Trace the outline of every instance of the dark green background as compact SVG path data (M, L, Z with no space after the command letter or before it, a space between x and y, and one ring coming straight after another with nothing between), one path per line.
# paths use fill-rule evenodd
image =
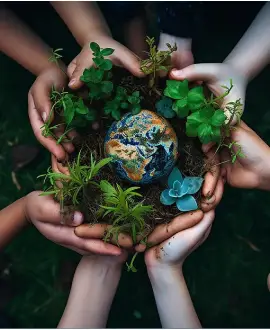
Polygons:
M221 204L217 209L216 218L211 235L205 244L187 260L184 269L190 292L203 327L270 327L269 304L269 295L266 284L267 275L270 271L270 225L269 192L245 191L227 188ZM29 228L19 235L0 256L0 308L11 316L17 327L55 327L62 313L68 294L74 268L79 258L75 253L55 245L44 238L33 228ZM39 156L32 164L19 172L17 177L23 188L19 193L11 181L10 148L7 141L38 145L32 132L27 115L27 93L35 78L16 63L0 54L0 188L0 206L4 207L29 192L41 187L35 177L45 171L49 163L49 153L41 148ZM194 49L197 62L221 62L237 42L253 19L263 3L237 2L219 3L204 3L205 19ZM108 327L160 327L152 292L143 262L143 255L136 261L139 271L135 274L124 271L108 322ZM37 3L13 3L13 9L53 48L63 47L67 64L79 52L79 48L63 23L50 7L49 3ZM267 69L248 86L246 108L244 119L265 141L270 142L270 108L269 101L270 71ZM254 251L246 241L240 240L239 235L257 246L261 252ZM121 26L113 30L120 36ZM4 275L3 269L8 269L11 273ZM119 22L116 14L114 22ZM89 296L89 304L93 303Z

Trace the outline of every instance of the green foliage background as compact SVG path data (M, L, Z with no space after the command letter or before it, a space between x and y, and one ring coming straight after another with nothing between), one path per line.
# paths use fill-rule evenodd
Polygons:
M184 267L185 276L199 317L204 327L270 327L269 309L270 295L267 290L266 278L270 270L270 223L269 192L245 191L227 188L221 204L217 209L215 223L210 236L206 243L188 259ZM15 320L15 327L55 327L62 313L67 297L74 267L79 260L79 256L46 240L33 228L28 228L17 237L0 256L0 262L8 266L0 269L0 276L4 281L6 289L0 294L0 305ZM0 208L4 207L29 192L40 187L36 179L37 175L45 172L49 162L49 153L41 148L39 157L30 165L19 172L18 179L23 189L18 192L11 179L10 147L7 141L37 145L29 123L27 112L27 93L34 79L30 74L11 60L0 54L0 183ZM195 51L197 62L215 62L222 61L240 38L261 5L251 4L216 3L210 8L206 6L206 15L207 23L201 29L202 36L198 41ZM139 270L136 274L124 272L120 284L111 312L108 327L160 327L159 321L150 284L145 269L142 256L139 256L136 265ZM48 3L40 4L34 3L30 6L39 6L36 15L30 15L32 11L25 15L28 22L53 48L63 47L65 59L70 60L80 51L72 37L58 17L49 7ZM268 98L270 81L270 72L269 67L249 85L247 96L246 108L244 120L270 144L270 107ZM238 13L244 9L240 6L245 6L245 20L239 21ZM261 251L253 251L250 241ZM9 269L10 273L3 274L3 268ZM121 30L115 29L117 37ZM7 263L3 262L4 257L8 259Z

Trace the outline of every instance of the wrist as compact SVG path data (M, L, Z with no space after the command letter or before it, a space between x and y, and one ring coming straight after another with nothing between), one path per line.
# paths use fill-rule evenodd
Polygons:
M270 149L269 147L269 151L267 155L266 160L264 163L263 168L267 171L261 172L263 173L259 175L259 178L258 189L269 191L270 191Z
M231 71L232 73L240 78L242 83L246 86L248 83L250 79L249 71L244 69L241 65L239 65L237 60L233 58L228 57L224 60L223 64L227 66L230 73Z
M85 35L79 40L79 44L83 47L86 45L88 45L88 47L91 42L100 42L100 40L109 40L113 39L113 38L109 30L103 30L101 29L97 31L95 29L95 33L90 33Z
M149 278L151 282L159 282L165 284L163 285L170 284L170 283L172 279L181 278L183 278L182 264L181 263L172 265L164 264L156 266L147 266L147 270Z
M81 261L81 262L85 267L99 269L102 273L103 271L106 273L108 269L109 270L117 271L122 269L123 263L124 265L124 261L122 258L115 256L92 255L91 255L87 256L84 256Z

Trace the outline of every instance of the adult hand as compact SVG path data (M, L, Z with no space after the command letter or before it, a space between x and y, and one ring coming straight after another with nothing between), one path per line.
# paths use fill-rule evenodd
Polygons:
M208 236L210 232L214 218L215 214L213 210L212 211L205 213L201 221L197 224L191 228L179 232L163 242L159 246L153 247L146 251L145 256L145 261L148 269L158 269L162 270L162 268L170 266L173 267L182 267L183 263L188 255L195 250L198 246L202 244Z
M103 35L88 41L83 47L80 53L75 57L73 61L69 64L67 72L70 79L69 86L72 89L77 89L83 86L83 82L79 80L83 73L86 68L90 68L93 64L92 56L93 57L92 51L90 48L90 43L94 42L98 43L101 48L110 48L114 49L114 53L110 57L114 65L118 66L123 67L129 71L135 76L140 77L144 76L140 69L140 62L138 57L127 48L109 36Z
M105 225L96 224L91 226L87 225L89 229L87 239L79 237L74 232L75 227L80 225L83 221L83 215L77 211L69 213L67 221L68 225L61 225L61 218L60 205L54 200L52 196L40 196L41 192L35 191L26 196L25 211L26 217L38 230L42 234L48 239L60 245L75 251L83 255L93 254L120 256L122 252L121 248L105 242L101 240L104 236L104 233L107 229Z
M172 64L173 68L178 69L182 69L193 64L194 62L194 58L191 49L191 43L192 43L191 39L188 39L176 37L165 33L161 33L159 42L158 49L159 50L163 51L168 50L168 47L165 45L169 43L172 47L175 43L177 46L177 51L173 52L171 56Z
M191 65L181 70L172 70L170 74L171 79L180 80L186 79L190 82L203 81L214 95L218 96L222 95L225 91L221 86L230 86L230 78L232 81L233 87L229 94L222 100L220 106L224 110L228 118L232 117L230 111L226 109L226 105L230 102L234 102L239 99L241 99L242 109L238 109L242 112L244 108L245 101L245 97L247 82L247 78L242 75L237 69L230 65L225 63L221 64L215 64L212 63L208 64L199 64ZM237 122L237 118L235 115L231 123L233 125Z
M57 65L52 65L43 71L37 78L31 88L28 94L28 111L31 124L35 135L39 142L55 156L59 160L64 160L66 157L66 152L71 153L74 149L73 145L70 143L57 144L55 139L51 136L46 137L42 135L41 127L46 123L50 123L53 119L53 112L50 116L51 107L51 103L50 96L53 86L56 90L61 90L66 85L67 81L67 77L61 69ZM64 126L59 128L56 132L54 132L56 136L60 136L64 131Z
M238 144L233 144L232 151L236 154L241 150L243 157L237 157L234 163L231 162L231 156L229 151L226 147L221 153L222 169L222 173L228 183L232 186L238 188L257 189L270 190L270 148L255 132L242 121L239 126L232 130L228 144L235 142Z

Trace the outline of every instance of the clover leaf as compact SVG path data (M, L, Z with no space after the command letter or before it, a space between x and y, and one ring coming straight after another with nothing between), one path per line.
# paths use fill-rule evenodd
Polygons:
M215 110L212 106L208 106L200 110L195 112L191 114L187 117L186 130L186 134L190 137L194 137L198 136L201 142L205 144L211 142L219 142L221 135L221 126L225 123L226 117L223 111L219 109Z
M195 199L192 195L198 192L203 182L203 178L199 177L185 177L184 179L179 169L175 167L169 176L168 181L168 186L169 188L165 190L161 193L160 200L163 205L173 205L175 202L177 207L180 211L186 212L189 211L196 210L198 207L197 203Z

